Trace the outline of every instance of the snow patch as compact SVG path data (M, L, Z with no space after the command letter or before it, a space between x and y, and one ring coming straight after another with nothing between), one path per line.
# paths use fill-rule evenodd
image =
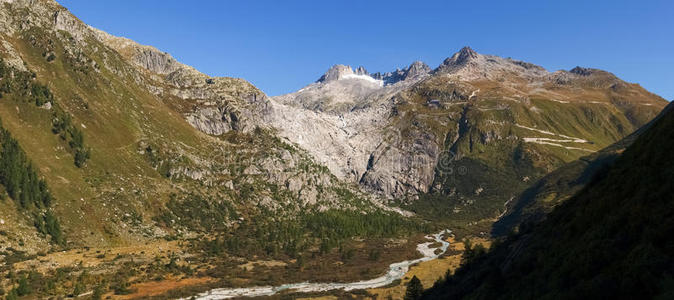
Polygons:
M518 124L515 124L516 127L522 128L541 133L549 135L556 136L563 138L568 140L559 140L547 139L548 141L549 140L560 142L586 143L588 143L588 141L583 139L569 136L555 133L549 131L533 128ZM547 140L546 139L547 138L524 138L525 142L528 139L536 139Z
M539 144L548 145L565 148L565 149L574 150L579 150L589 152L594 152L593 150L585 149L584 148L565 146L558 143L563 143L576 142L573 140L561 140L545 138L523 138L524 141L527 142Z
M384 85L384 82L382 80L378 80L371 77L367 75L347 74L339 78L340 80L345 79L354 79L363 80L382 86Z

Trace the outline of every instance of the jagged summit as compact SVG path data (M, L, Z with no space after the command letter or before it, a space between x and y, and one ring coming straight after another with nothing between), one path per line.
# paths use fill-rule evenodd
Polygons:
M490 55L479 54L471 48L467 46L461 49L450 57L444 60L443 63L432 73L439 74L447 74L458 75L467 80L486 79L490 79L507 74L514 74L521 77L540 77L549 74L544 68L534 64L513 59Z
M355 73L358 75L369 75L368 71L362 66L360 66L356 69Z
M415 77L421 75L427 74L431 72L431 68L425 63L421 61L414 61L407 69L405 75L405 79Z
M423 62L419 61L415 61L406 68L402 69L398 68L395 71L383 73L379 72L370 74L365 67L360 66L354 71L350 66L338 64L333 66L315 82L319 83L326 83L337 80L344 79L360 79L380 84L381 85L389 85L412 78L413 78L431 73L431 68Z
M397 69L396 71L383 73L379 73L372 74L373 78L383 80L386 85L392 84L409 79L428 74L431 72L431 68L428 65L421 61L414 61L411 65L404 69Z
M597 69L581 67L580 66L576 66L576 67L572 69L569 71L570 73L582 76L589 76L598 72L604 72L602 71Z
M320 83L326 83L343 79L352 79L363 80L367 82L372 83L379 85L383 85L382 82L371 77L366 69L362 66L358 67L355 72L350 66L338 64L333 66L323 75L315 82Z
M475 67L481 65L481 61L484 61L484 56L478 53L471 48L467 46L465 46L451 56L445 59L440 65L434 72L437 73L454 73L468 66L472 66Z
M480 55L471 48L467 46L464 46L460 51L456 53L451 57L446 59L443 63L443 65L460 65L465 64L469 62L474 59L477 59Z
M478 60L482 56L471 48L466 46L454 54L450 57L446 58L442 63L436 70L436 72L451 72L470 63L470 62Z
M354 73L351 67L346 65L336 64L338 65L333 65L330 69L317 80L317 82L327 82L340 79L346 75L350 75L354 74Z

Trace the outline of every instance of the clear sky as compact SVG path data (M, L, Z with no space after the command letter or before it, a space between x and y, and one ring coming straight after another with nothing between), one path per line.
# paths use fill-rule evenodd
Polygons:
M367 1L363 0L301 1L237 1L204 0L200 1L118 0L113 1L62 0L58 1L88 24L113 34L126 37L170 53L180 61L212 76L229 76L245 78L271 96L294 91L316 80L333 64L364 65L370 72L387 71L406 66L415 60L423 60L433 68L466 44L480 53L511 57L541 65L549 70L570 69L578 65L603 69L614 73L626 81L637 83L669 100L674 99L674 1L581 1L577 0L537 1Z

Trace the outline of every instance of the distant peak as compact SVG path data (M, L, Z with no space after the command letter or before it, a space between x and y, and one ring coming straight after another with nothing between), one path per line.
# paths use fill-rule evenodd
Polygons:
M451 71L461 67L473 61L478 59L480 55L472 49L467 46L461 49L450 57L444 60L442 64L438 68L439 71Z
M414 61L405 71L404 79L415 77L421 75L430 73L431 69L427 64L421 61Z
M317 82L326 82L330 81L337 80L346 75L353 74L355 74L354 73L351 67L346 65L336 64L338 65L333 65L326 73L319 78Z
M350 66L344 65L334 65L323 75L317 80L317 83L326 83L340 80L345 79L353 79L376 84L379 85L383 85L383 81L373 78L363 66L358 67L355 72Z
M468 46L464 46L458 53L459 57L466 58L476 58L478 54L478 53Z
M465 46L458 52L453 55L450 59L453 63L458 65L463 64L477 58L478 57L478 53L474 51L474 50L467 46Z
M355 74L358 75L369 75L368 71L362 66L360 66L356 69Z
M362 79L375 82L386 85L393 84L400 81L428 74L433 70L425 63L421 61L415 61L407 67L402 69L398 68L394 72L379 73L379 72L370 74L365 67L360 66L354 70L351 66L337 64L333 66L323 75L316 81L319 83L325 83L342 79Z
M570 70L569 72L578 75L583 76L587 76L591 75L596 71L595 69L580 67L581 66L576 66L576 67Z

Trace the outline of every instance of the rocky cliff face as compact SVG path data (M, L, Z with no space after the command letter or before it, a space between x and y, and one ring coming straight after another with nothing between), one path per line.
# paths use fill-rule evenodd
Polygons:
M469 47L464 47L458 52L443 61L443 63L433 72L437 74L447 74L455 76L461 76L462 80L466 80L470 81L474 80L485 79L493 80L502 77L539 78L548 74L544 68L530 63L519 61L508 58L503 58L496 56L479 54Z
M417 60L408 67L404 69L398 69L392 72L379 73L372 74L372 77L376 79L381 80L387 85L394 84L398 82L410 79L410 80L415 79L420 76L428 75L431 72L431 68L423 62Z
M526 186L528 180L539 177L563 163L616 141L647 121L665 104L660 99L603 71L579 68L551 73L535 64L478 53L466 46L433 70L422 62L414 62L406 69L370 75L364 67L354 69L344 65L333 66L316 82L294 93L270 99L249 84L231 79L210 78L188 67L179 64L159 51L119 49L120 53L132 53L132 62L156 74L164 75L163 81L172 87L166 92L195 104L182 111L190 124L210 135L220 135L232 130L248 132L256 127L275 128L280 136L304 149L340 179L358 183L367 189L376 191L389 198L414 199L421 193L444 193L467 198L492 197L503 203ZM453 176L449 183L446 171L438 172L438 161L449 154L453 164L461 159L478 169L472 176ZM480 168L500 169L500 173L516 179L493 183L490 179L495 173ZM556 110L569 113L551 121L541 122L546 114ZM463 199L462 206L473 201ZM506 154L498 154L505 146ZM600 127L610 128L600 133Z
M448 197L454 212L476 209L489 212L483 216L496 215L503 210L502 205L527 187L530 182L564 163L602 148L620 139L652 118L667 102L635 85L626 83L607 72L597 70L591 71L579 68L551 73L541 67L530 63L488 55L482 55L467 47L446 59L435 71L419 61L405 69L386 73L374 73L369 77L384 82L381 86L372 84L367 80L349 80L344 78L352 74L351 68L344 66L334 67L317 82L294 93L272 98L277 111L285 111L281 121L272 122L282 136L308 150L340 178L356 182L366 189L374 191L393 199L415 199L424 194Z

